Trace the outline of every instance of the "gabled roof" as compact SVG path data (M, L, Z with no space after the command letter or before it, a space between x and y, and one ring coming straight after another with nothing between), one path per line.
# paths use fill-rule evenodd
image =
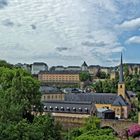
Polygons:
M54 87L47 86L43 85L41 85L39 90L41 90L39 91L43 94L50 94L48 93L52 94L55 93L53 94L60 93L61 94L62 93L58 88Z
M109 93L75 93L77 94L73 93L68 93L70 94L66 94L64 98L65 101L80 101L93 102L95 104L110 104L115 105L126 106L127 104L123 98L122 96L118 96L117 94Z
M127 106L127 102L124 100L122 96L117 96L117 97L114 101L112 105L115 106Z
M89 114L92 112L90 111L96 110L96 109L95 105L90 102L77 102L61 101L45 101L47 102L42 102L44 106L44 111L51 112L66 113L76 113L85 114Z

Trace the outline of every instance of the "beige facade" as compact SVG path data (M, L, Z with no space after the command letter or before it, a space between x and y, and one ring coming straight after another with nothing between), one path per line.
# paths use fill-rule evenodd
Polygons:
M126 93L125 84L123 83L119 83L118 86L118 95L121 95L125 100L126 98Z
M95 105L97 109L104 108L110 109L114 111L115 111L115 113L116 117L121 118L128 118L128 107L124 106L114 106L110 104L95 104Z
M49 73L45 72L47 73L40 73L38 77L39 79L39 81L46 83L79 83L80 82L79 75L78 73L64 73L66 74L60 73Z
M41 97L41 101L51 101L49 100L54 101L52 100L56 101L59 101L64 100L64 94L60 93L54 93L50 94L52 93L46 93L48 94L43 94Z

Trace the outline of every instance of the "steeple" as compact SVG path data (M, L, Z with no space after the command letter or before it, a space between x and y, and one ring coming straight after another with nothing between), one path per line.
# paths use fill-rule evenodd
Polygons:
M85 60L81 67L82 72L83 71L87 71L88 67L87 62L86 64Z
M121 54L121 58L120 69L119 82L119 83L123 83L124 81L123 70L123 66L122 53Z
M123 71L123 65L122 54L121 52L121 57L120 70L119 80L118 87L118 95L121 95L125 100L126 98L126 92L124 80Z

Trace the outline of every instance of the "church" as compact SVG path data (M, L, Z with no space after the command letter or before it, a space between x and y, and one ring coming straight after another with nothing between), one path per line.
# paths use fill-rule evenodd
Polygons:
M61 119L62 121L67 120L71 120L71 122L75 120L77 118L86 118L92 115L97 115L97 112L101 110L106 110L114 112L115 116L115 118L122 119L127 119L130 111L131 111L131 104L129 95L126 90L125 85L123 73L123 65L122 54L121 56L120 71L119 75L118 92L116 93L71 93L63 94L63 98L60 99L62 100L54 100L42 101L42 102L44 106L44 112L46 113L50 112L53 116L58 118L59 121Z

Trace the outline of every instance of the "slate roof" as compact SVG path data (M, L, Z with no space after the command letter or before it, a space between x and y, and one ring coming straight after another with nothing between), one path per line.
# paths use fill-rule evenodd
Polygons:
M47 86L43 85L41 85L39 90L41 90L39 91L43 94L52 93L50 94L57 93L62 93L58 88L54 87Z
M91 112L96 110L96 108L94 104L90 102L80 102L64 101L45 101L47 102L42 102L44 106L44 111L49 112L65 113L75 113L86 114L90 114Z
M48 65L46 63L42 62L35 62L31 65Z
M78 101L85 102L83 101L89 102L93 102L95 104L111 104L115 106L127 106L127 102L124 100L122 96L118 96L117 94L109 93L68 93L70 94L66 94L64 98L65 101L76 101L74 102Z

